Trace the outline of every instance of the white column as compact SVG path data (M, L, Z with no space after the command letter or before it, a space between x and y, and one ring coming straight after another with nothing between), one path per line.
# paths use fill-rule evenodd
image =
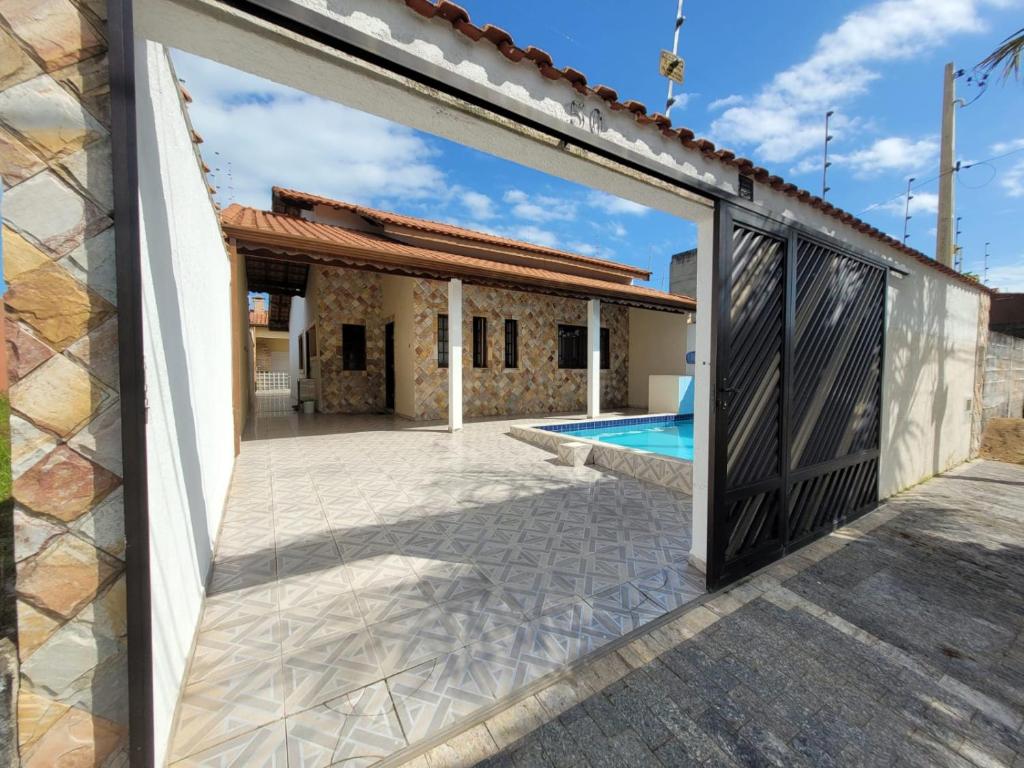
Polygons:
M463 415L462 374L463 349L462 282L458 279L451 279L448 284L448 322L449 354L448 377L448 425L450 433L462 429Z
M590 299L587 305L587 341L588 345L587 366L587 413L589 419L597 418L600 413L600 314L600 301L596 299Z
M696 322L694 422L694 445L691 542L690 562L702 571L706 571L708 531L708 522L711 505L709 496L711 464L710 416L714 404L711 362L712 327L713 319L711 315L714 235L714 219L710 216L698 222L698 242L696 299L697 303Z

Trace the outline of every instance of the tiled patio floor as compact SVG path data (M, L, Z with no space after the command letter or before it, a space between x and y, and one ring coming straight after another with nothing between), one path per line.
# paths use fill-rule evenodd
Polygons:
M259 418L243 444L218 546L205 610L169 756L184 765L263 764L284 766L367 765L448 727L702 593L702 578L686 568L690 531L690 498L674 491L591 467L558 466L549 453L506 436L509 421L475 422L453 436L441 425L420 426L387 417L305 417L293 415Z

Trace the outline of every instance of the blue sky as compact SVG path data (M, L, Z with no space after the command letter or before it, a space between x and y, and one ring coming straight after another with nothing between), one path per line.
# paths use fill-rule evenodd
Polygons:
M761 3L726 0L686 0L680 51L688 62L683 102L672 111L673 120L815 192L820 189L822 121L826 109L835 109L829 200L900 238L906 180L916 176L909 243L930 254L934 248L937 161L942 68L948 60L969 70L1007 35L1024 25L1024 0L906 0ZM215 167L220 200L268 207L270 185L277 183L605 257L653 269L653 286L663 288L669 255L694 245L694 228L689 224L422 133L326 102L178 52L174 62L195 98L191 111L208 162ZM675 1L647 0L643 3L462 0L475 22L501 25L522 45L533 44L551 53L557 66L570 65L584 72L591 84L604 83L660 112L667 84L657 73L658 51L670 46ZM1012 153L959 172L956 188L965 270L981 273L985 241L990 242L989 283L1006 291L1024 289L1024 81L994 82L979 99L958 112L958 158L965 164ZM959 95L971 100L978 92L960 80Z

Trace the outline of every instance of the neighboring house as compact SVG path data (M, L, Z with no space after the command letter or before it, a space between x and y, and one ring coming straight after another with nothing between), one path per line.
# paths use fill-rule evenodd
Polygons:
M257 296L252 299L252 307L249 313L249 330L254 351L254 373L289 373L289 348L288 319L290 308L290 301L272 300L268 310L266 298L262 296Z
M272 213L232 204L222 215L224 230L245 258L249 291L272 293L271 306L293 294L290 329L295 380L313 379L319 412L358 413L386 411L417 420L444 418L448 412L448 368L452 364L453 318L461 313L464 338L462 368L463 412L467 417L578 411L587 407L588 299L599 311L600 407L647 406L649 374L684 374L688 327L695 309L694 299L633 284L651 277L646 270L457 227L275 187ZM452 307L447 283L452 276L462 281L460 306ZM261 359L261 337L256 338L257 370Z

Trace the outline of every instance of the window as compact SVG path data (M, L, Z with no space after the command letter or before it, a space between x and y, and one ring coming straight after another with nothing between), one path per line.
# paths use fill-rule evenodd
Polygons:
M487 368L487 322L485 317L473 317L473 368Z
M449 365L449 341L448 318L448 314L438 314L437 319L437 363L439 368L447 368Z
M366 346L365 325L342 324L342 364L343 370L352 371L366 371Z
M585 326L563 325L559 324L558 329L558 367L562 369L583 369L587 368L586 353L586 340L587 330Z
M505 319L505 341L504 362L505 368L518 368L518 321L514 319Z
M587 328L583 326L567 325L559 324L558 329L558 367L564 369L587 369ZM605 369L610 369L610 333L608 328L600 328L600 368Z

